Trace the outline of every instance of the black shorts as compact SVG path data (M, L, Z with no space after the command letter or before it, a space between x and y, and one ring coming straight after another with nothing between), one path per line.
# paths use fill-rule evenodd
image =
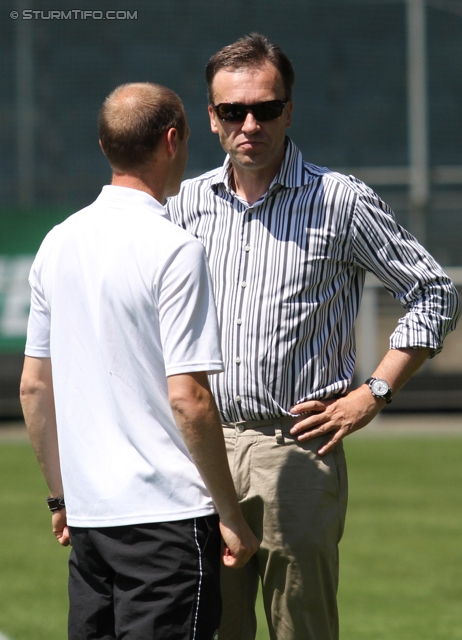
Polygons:
M219 583L221 552L221 540L217 515L179 521L103 528L70 528L73 547L69 558L69 640L210 640L215 639L221 616L221 599Z

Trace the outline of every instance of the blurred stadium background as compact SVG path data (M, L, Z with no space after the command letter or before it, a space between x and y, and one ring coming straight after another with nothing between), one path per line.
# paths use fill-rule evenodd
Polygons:
M44 234L55 224L93 200L111 176L97 143L97 113L104 98L118 83L153 80L175 89L184 101L192 132L187 176L194 176L224 160L217 140L209 130L203 72L208 58L219 48L256 29L280 44L292 59L296 74L294 122L290 133L309 161L357 175L371 185L393 208L399 221L414 232L462 287L462 0L237 0L233 2L197 0L114 0L98 7L93 0L79 0L72 9L57 0L2 0L0 4L0 142L0 421L0 505L5 516L0 527L0 631L17 640L64 638L66 625L66 557L49 532L49 517L42 504L46 489L29 446L17 446L26 439L24 427L6 427L11 419L20 417L18 390L29 303L28 270ZM462 638L460 611L460 444L462 401L462 329L449 336L442 354L428 362L385 411L407 411L410 415L385 416L346 443L350 464L351 507L342 552L341 610L344 640L409 640ZM402 308L371 279L366 289L358 329L358 381L364 380L383 351ZM454 411L445 415L412 416L411 411ZM267 639L263 624L258 639Z
M171 87L183 98L192 132L187 176L193 176L222 163L223 155L217 140L209 130L203 74L207 60L219 48L254 30L264 33L283 47L293 62L296 74L294 120L290 133L308 161L353 174L369 183L393 208L399 221L417 236L462 286L462 0L234 0L233 4L222 0L149 0L105 2L101 12L91 0L81 0L73 11L57 0L48 0L45 8L34 0L1 2L0 43L2 74L0 141L0 417L13 418L21 415L17 396L28 310L27 275L33 256L46 232L56 223L93 200L111 176L97 143L97 113L105 96L118 84L134 81L154 81ZM462 410L462 330L449 336L443 353L428 363L386 410ZM402 310L383 288L369 281L358 329L358 382L370 374L380 354L386 350L388 337Z

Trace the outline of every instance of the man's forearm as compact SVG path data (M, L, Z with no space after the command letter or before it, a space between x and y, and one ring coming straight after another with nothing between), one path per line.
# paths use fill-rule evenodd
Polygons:
M63 490L59 459L58 444L50 359L46 358L32 358L26 356L21 380L20 397L24 416L30 440L48 486L51 496L58 497L63 495Z
M425 362L429 357L431 350L428 348L416 348L414 349L390 349L386 354L377 368L371 375L374 377L385 379L395 394L400 389Z
M228 463L221 424L217 408L209 388L206 374L202 372L168 377L169 398L174 417L187 448L211 496L220 517L220 528L224 543L223 562L228 567L238 568L244 565L258 548L258 542L245 521L240 510Z
M190 374L186 376L173 376L168 379L170 398L173 415L190 454L214 502L221 519L234 518L239 511L238 503L229 469L224 442L220 418L214 401L208 386L206 376L202 374Z

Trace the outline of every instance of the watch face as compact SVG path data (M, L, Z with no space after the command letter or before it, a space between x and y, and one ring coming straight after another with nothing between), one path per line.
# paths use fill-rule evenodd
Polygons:
M378 379L372 382L370 386L373 393L379 396L385 396L389 390L389 386L385 381Z

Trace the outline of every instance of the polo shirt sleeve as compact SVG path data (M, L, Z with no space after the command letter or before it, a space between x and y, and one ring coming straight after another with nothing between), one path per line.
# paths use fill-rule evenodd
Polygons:
M167 376L185 373L204 371L210 374L223 371L223 366L217 317L210 275L204 249L198 240L185 234L185 239L169 258L160 273L156 288L157 292L160 330L165 367Z
M25 355L34 357L45 358L50 357L50 309L41 286L37 271L37 257L30 270L29 282L31 289L31 302L27 333L27 337L25 351Z

